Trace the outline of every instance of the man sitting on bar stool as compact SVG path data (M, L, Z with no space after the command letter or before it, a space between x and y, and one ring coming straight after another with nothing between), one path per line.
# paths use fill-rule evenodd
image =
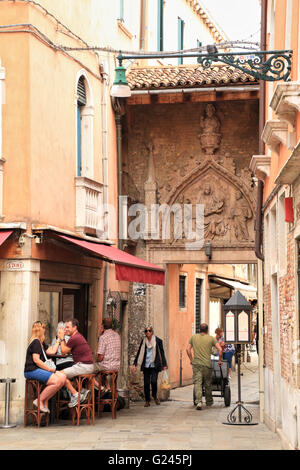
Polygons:
M92 352L86 340L78 331L79 323L77 319L73 319L65 323L65 331L59 329L58 336L61 342L60 345L62 354L72 354L74 363L74 365L65 369L62 371L67 377L65 384L66 388L71 392L71 400L68 405L70 408L75 407L78 403L78 393L69 380L80 375L95 373L94 372L94 364ZM87 401L90 390L81 389L80 403L83 403ZM65 338L65 334L70 337L66 346Z
M95 368L95 372L106 371L119 371L120 367L121 345L120 341L120 337L118 333L112 329L112 320L109 318L104 318L100 330L100 335L98 344L97 357L97 363ZM96 384L99 388L105 384ZM107 383L105 388L109 388ZM108 380L111 378L109 376Z

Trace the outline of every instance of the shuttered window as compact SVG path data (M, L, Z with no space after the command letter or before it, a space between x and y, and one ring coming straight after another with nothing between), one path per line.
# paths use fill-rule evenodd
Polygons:
M200 333L201 313L201 288L202 280L197 278L196 280L195 299L195 333Z
M78 105L81 106L85 106L86 104L86 90L84 81L84 77L81 76L78 82L77 89L77 97Z

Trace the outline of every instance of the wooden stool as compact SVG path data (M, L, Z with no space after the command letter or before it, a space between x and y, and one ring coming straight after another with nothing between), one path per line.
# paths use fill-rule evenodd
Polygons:
M110 371L100 371L98 376L99 378L99 385L98 402L97 400L98 408L98 416L100 416L101 408L101 406L107 404L111 405L112 417L112 419L116 419L116 407L118 396L117 385L118 371L114 370ZM102 378L104 377L106 378L109 374L111 377L112 382L111 387L111 391L112 397L110 398L101 398L101 392Z
M71 410L68 406L68 405L70 402L70 398L66 400L67 399L62 399L60 395L61 394L61 390L58 390L57 395L56 393L55 408L55 414L57 421L59 418L59 416L62 411L67 410L70 412L71 412Z
M74 426L75 420L75 414L77 417L77 425L81 424L80 423L80 418L83 411L85 411L88 419L88 424L90 424L90 417L92 417L92 422L94 425L95 409L95 397L94 388L95 374L84 374L78 376L74 378L76 387L78 392L78 403L75 407L71 408L72 414L72 423ZM89 394L87 403L80 403L80 396L82 388L84 383L87 388L92 392Z
M27 417L30 416L32 417L32 423L35 418L38 427L40 427L41 421L43 416L45 416L46 427L49 425L49 413L45 413L40 410L40 395L44 384L37 380L26 380L25 385L25 393L24 416L24 427L28 426L27 425ZM31 387L33 394L37 399L38 407L33 409L33 403L31 408L28 407L29 391Z

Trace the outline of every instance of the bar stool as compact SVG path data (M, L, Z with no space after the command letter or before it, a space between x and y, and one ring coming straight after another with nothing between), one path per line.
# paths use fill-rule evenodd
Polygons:
M95 374L83 374L74 378L75 382L75 386L78 392L78 403L75 407L71 408L72 414L72 423L74 426L75 420L75 415L77 418L77 425L81 424L80 423L80 418L83 411L85 411L88 420L88 424L90 424L90 418L91 416L93 425L95 424L94 420L95 414L95 395L94 388ZM84 384L91 392L91 394L89 394L87 403L80 403L80 395Z
M45 422L47 427L49 424L49 413L42 412L40 409L40 395L44 384L37 380L31 380L27 379L25 383L25 393L24 416L24 427L28 426L27 425L27 417L30 416L32 417L32 422L35 420L39 428L40 426L43 415L45 418ZM38 403L37 409L33 408L33 403L31 408L28 407L28 403L29 395L31 389L32 394L37 397L37 405ZM31 401L32 395L29 400Z
M111 406L112 415L112 419L116 419L116 408L118 396L117 386L118 372L119 371L113 370L109 371L100 371L98 377L99 375L99 382L100 388L101 386L103 377L107 378L107 376L111 376L111 394L112 394L111 398L101 398L101 393L99 388L97 405L98 405L98 416L100 416L101 410L101 405L103 405L107 404Z
M61 398L61 390L58 390L55 401L55 412L56 420L58 420L61 412L67 410L71 413L71 409L67 406L70 402L70 398L67 399Z

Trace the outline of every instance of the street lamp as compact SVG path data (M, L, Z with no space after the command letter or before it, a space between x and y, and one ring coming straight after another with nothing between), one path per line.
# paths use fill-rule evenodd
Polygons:
M252 414L245 408L241 399L241 373L240 369L241 363L241 345L251 343L251 324L250 320L251 312L251 305L243 295L237 290L224 306L224 339L225 343L235 344L236 349L235 354L238 367L238 400L236 405L227 417L227 422L223 424L234 425L254 425L259 423L252 423ZM238 414L238 421L235 413L237 412ZM242 421L242 414L244 411L244 417Z
M251 343L251 331L250 327L251 305L243 295L237 290L232 297L228 301L224 306L224 337L225 343L243 344L247 344Z
M130 88L126 79L126 70L124 66L120 65L115 69L116 75L115 80L111 89L110 94L113 97L125 98L131 96L131 92Z

